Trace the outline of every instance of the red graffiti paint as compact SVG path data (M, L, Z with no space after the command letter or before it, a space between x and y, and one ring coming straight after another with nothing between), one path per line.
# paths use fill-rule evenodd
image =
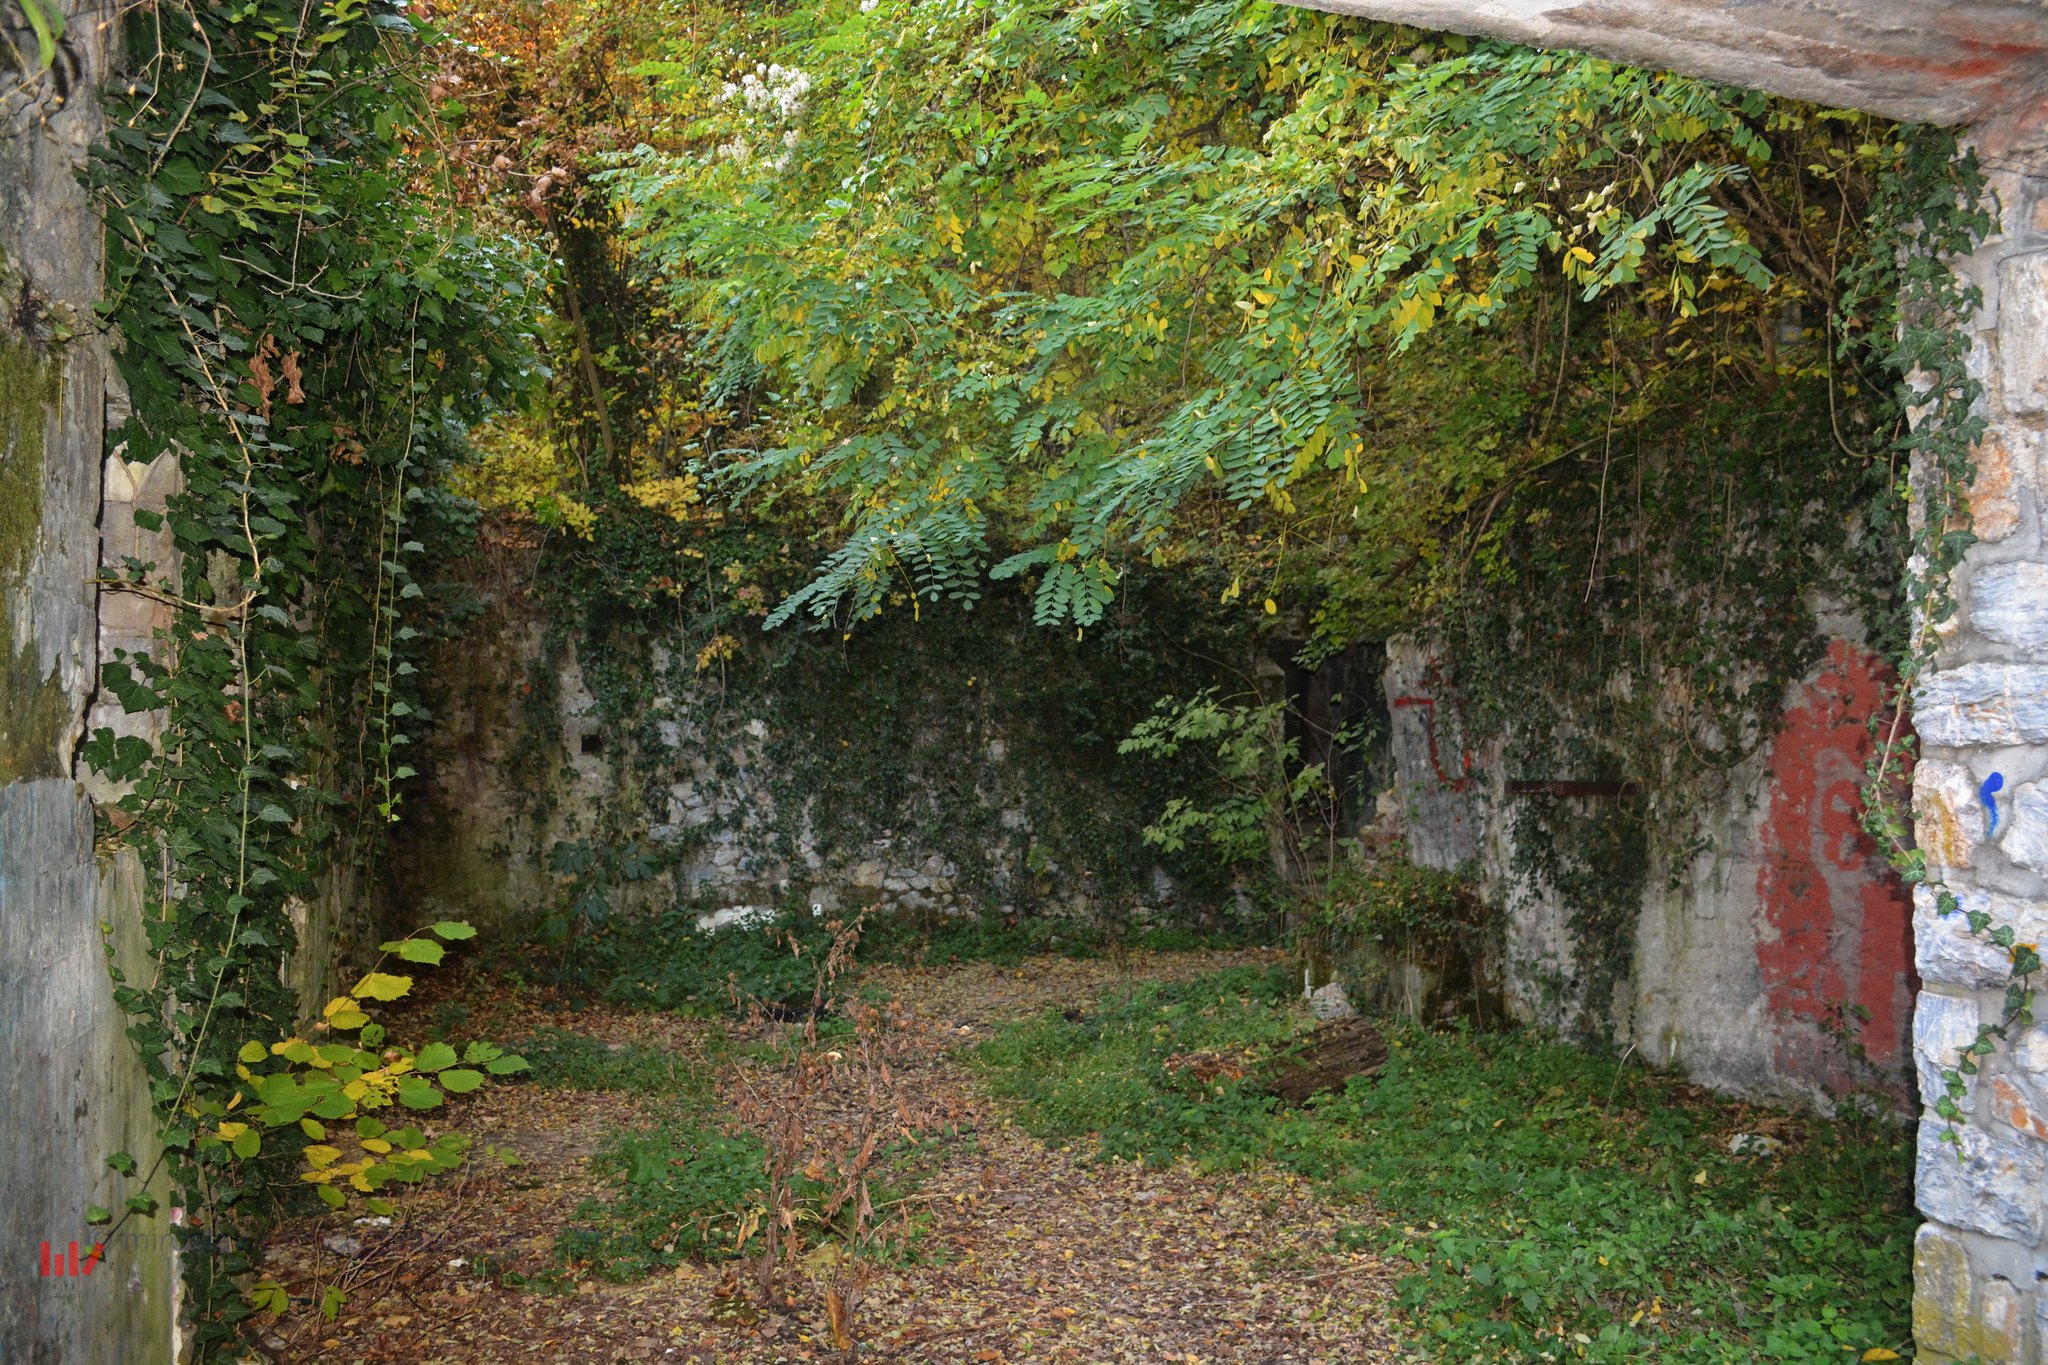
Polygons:
M1761 919L1756 950L1781 1072L1839 1089L1855 1082L1845 1059L1823 1031L1838 1007L1858 1004L1870 1014L1866 1021L1848 1021L1872 1062L1889 1072L1903 1059L1917 978L1913 970L1910 897L1859 824L1864 767L1872 745L1867 721L1884 705L1888 672L1877 656L1845 641L1834 641L1818 676L1802 688L1771 748L1771 795L1763 826L1757 888Z

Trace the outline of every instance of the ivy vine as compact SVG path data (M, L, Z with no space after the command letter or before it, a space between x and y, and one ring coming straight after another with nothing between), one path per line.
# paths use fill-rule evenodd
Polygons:
M418 673L436 616L412 565L460 540L466 514L427 476L461 450L465 425L511 397L528 365L523 325L528 267L520 254L429 216L404 146L433 128L418 72L433 34L386 0L252 1L230 7L175 3L130 12L125 35L131 65L109 97L110 128L88 171L106 225L107 297L101 309L133 407L113 439L130 462L174 453L183 481L163 514L136 513L145 530L168 530L172 559L109 565L101 590L142 596L161 608L155 643L107 663L102 686L120 708L152 719L153 740L99 726L83 747L84 760L123 794L102 810L104 840L137 853L148 874L149 975L116 981L158 1113L161 1155L195 1236L182 1259L198 1356L217 1355L252 1308L235 1281L251 1268L249 1232L298 1185L289 1162L247 1159L216 1121L239 1097L246 1047L292 1037L294 1020L319 1008L318 977L293 986L294 923L324 912L354 917L336 932L343 953L374 947L363 899L374 877L378 827L393 815L410 770L405 749L423 718ZM134 1195L124 1217L154 1212L148 1195ZM122 1153L110 1165L147 1177Z
M1867 766L1863 822L1904 881L1933 889L1939 917L1961 917L1965 932L2005 951L2010 966L1996 1023L1981 1023L1976 1036L1940 1074L1942 1091L1932 1106L1959 1158L1968 1081L2012 1034L2031 1025L2041 958L2035 945L2018 941L2016 928L1969 906L1936 877L1914 839L1909 793L1917 740L1909 725L1915 687L1937 663L1944 626L1956 611L1953 577L1975 539L1969 493L1977 474L1973 455L1987 428L1981 383L1968 372L1969 323L1983 301L1980 289L1951 266L1974 250L1995 221L1985 205L1986 182L1973 154L1959 153L1951 139L1923 133L1880 187L1886 216L1906 226L1894 273L1873 270L1856 282L1861 300L1891 296L1896 313L1886 363L1902 377L1899 402L1917 413L1896 446L1905 461L1891 488L1890 510L1906 523L1909 554L1904 585L1907 610L1896 651L1898 683L1890 713L1873 719L1874 752Z

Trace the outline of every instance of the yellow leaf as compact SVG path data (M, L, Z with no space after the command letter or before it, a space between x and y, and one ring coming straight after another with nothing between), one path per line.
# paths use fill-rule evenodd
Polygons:
M1568 259L1574 259L1589 264L1595 260L1594 255L1589 250L1582 246L1574 246L1568 253Z
M342 1154L337 1148L322 1144L313 1144L304 1148L304 1156L308 1163L316 1169L323 1169L337 1162Z
M392 1152L392 1143L380 1138L366 1138L360 1140L360 1145L363 1149L380 1155Z
M248 1124L237 1122L223 1122L218 1125L216 1134L221 1140L230 1142L248 1129Z
M355 994L360 997L382 1001L394 1001L410 992L413 978L378 972L371 972L355 988Z
M1277 604L1275 600L1271 598L1266 598L1264 604L1265 612L1270 615L1277 613Z
M339 1012L357 1008L359 1002L352 996L344 995L333 999L324 1008L322 1012L323 1018L331 1018Z
M1900 1355L1889 1349L1880 1347L1870 1349L1864 1352L1860 1358L1863 1362L1879 1362L1896 1361L1901 1359Z

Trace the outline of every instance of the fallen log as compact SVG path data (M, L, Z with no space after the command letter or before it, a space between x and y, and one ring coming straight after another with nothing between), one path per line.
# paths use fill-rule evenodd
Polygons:
M1384 1066L1390 1051L1381 1034L1366 1018L1354 1017L1327 1022L1302 1037L1271 1063L1255 1081L1258 1088L1277 1097L1283 1104L1296 1105L1323 1091L1341 1091L1352 1076L1371 1076Z

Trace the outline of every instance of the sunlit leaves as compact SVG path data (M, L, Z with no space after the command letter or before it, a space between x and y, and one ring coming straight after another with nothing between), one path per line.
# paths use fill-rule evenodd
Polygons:
M744 500L795 487L843 506L839 545L769 619L863 619L897 596L973 601L993 537L1021 545L993 573L1031 583L1040 621L1090 624L1113 597L1124 559L1170 546L1205 500L1296 518L1305 487L1326 513L1345 488L1375 489L1390 535L1425 537L1396 561L1428 562L1428 538L1471 497L1470 469L1414 479L1412 450L1376 441L1375 403L1399 354L1440 326L1499 326L1546 277L1567 280L1585 301L1618 289L1644 290L1676 325L1738 290L1760 301L1778 284L1727 198L1772 161L1764 103L1688 80L1579 57L1450 40L1417 48L1413 33L1263 6L1037 3L931 12L881 42L841 7L805 6L771 23L737 10L712 40L673 35L662 74L678 116L611 174L647 269L699 330L713 395L776 394L770 441L702 464L706 490ZM730 153L745 120L716 91L746 61L804 70L808 83L789 158L775 163Z

